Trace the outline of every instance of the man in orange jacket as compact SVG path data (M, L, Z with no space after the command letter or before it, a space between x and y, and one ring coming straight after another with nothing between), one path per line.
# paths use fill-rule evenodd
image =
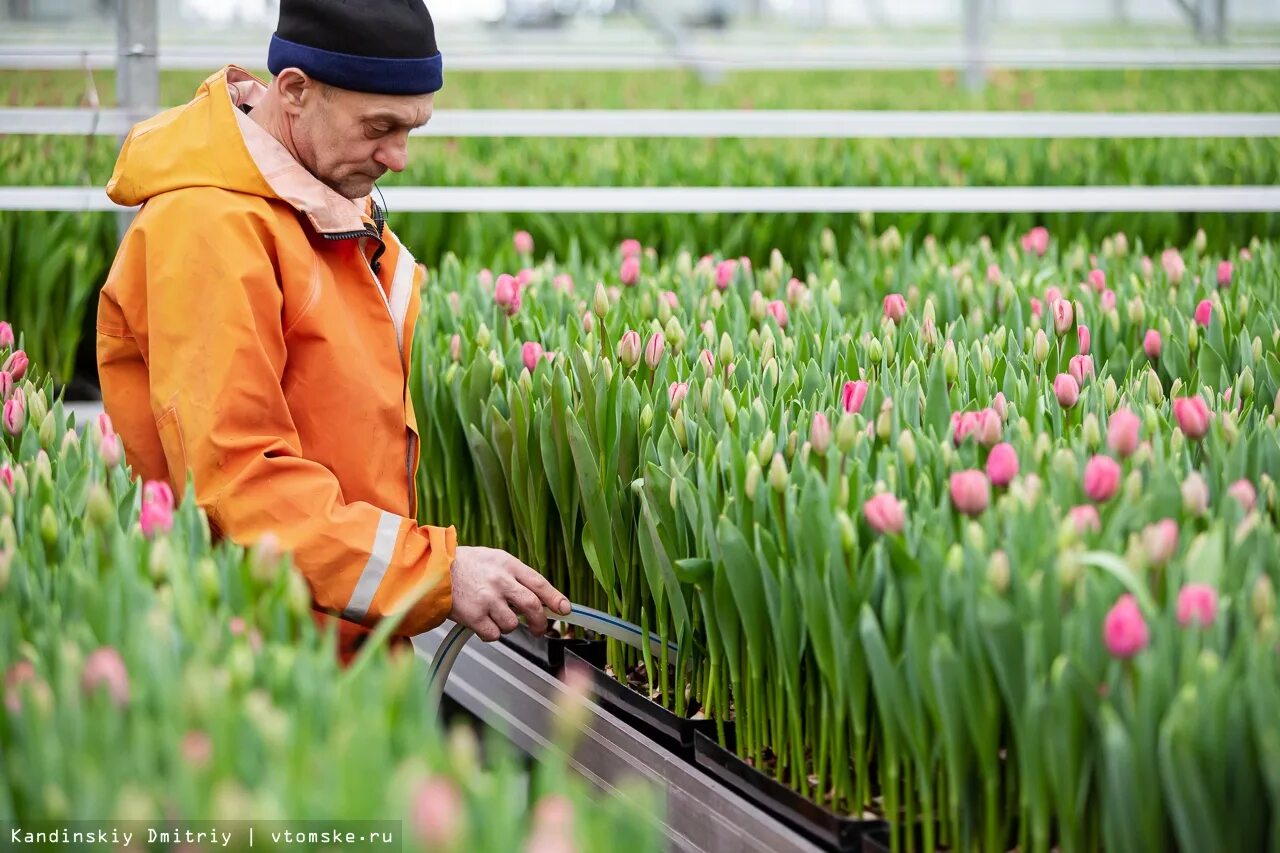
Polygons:
M267 63L274 77L269 86L232 65L206 79L191 102L136 125L122 149L107 191L114 202L142 207L122 243L98 303L98 364L104 402L137 477L167 481L180 496L190 471L196 502L206 511L214 536L249 545L272 532L309 582L316 611L338 619L344 661L381 617L405 609L397 634L408 638L452 618L490 642L515 628L522 613L535 633L546 629L543 605L567 615L570 603L539 574L504 551L457 545L454 528L416 524L415 474L420 461L418 428L407 380L424 271L388 227L370 194L378 177L406 165L408 133L428 120L443 77L431 17L421 0L283 0Z

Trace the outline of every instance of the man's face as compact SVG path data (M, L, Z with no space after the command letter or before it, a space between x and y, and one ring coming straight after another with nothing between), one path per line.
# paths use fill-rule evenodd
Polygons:
M293 142L303 165L321 181L345 197L352 199L364 198L371 192L374 184L388 170L399 172L406 168L408 132L427 123L433 110L434 94L397 96L368 94L330 87L312 80L293 122Z

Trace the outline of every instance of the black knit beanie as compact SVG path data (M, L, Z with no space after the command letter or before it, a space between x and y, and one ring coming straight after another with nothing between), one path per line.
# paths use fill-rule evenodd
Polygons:
M443 88L442 59L437 47L433 22L423 0L280 0L280 18L268 52L268 68L274 75L289 67L296 67L324 83L347 90L391 95L431 93Z

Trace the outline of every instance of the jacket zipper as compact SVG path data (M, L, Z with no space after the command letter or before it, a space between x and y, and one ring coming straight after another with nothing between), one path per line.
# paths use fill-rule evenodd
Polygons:
M378 246L368 263L368 267L374 279L374 284L394 325L395 319L377 276L380 256L385 252L385 243L381 236L385 221L375 200L374 205L374 215L376 226L367 225L361 230L322 235L326 240L337 241L372 237L378 242ZM416 485L413 478L412 463L414 447L413 430L406 428L407 437L406 460L405 468L410 505L409 517L416 522ZM407 374L402 365L402 392L400 404L403 409L404 396L407 392ZM397 359L400 363L403 358L403 349L398 343L397 350ZM400 334L400 329L393 329L398 341Z

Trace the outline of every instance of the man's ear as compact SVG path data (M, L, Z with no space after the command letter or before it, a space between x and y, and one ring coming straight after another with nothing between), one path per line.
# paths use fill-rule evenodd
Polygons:
M316 98L320 82L312 80L306 72L294 67L283 69L276 77L274 83L279 93L281 105L291 115L299 114L308 100Z

